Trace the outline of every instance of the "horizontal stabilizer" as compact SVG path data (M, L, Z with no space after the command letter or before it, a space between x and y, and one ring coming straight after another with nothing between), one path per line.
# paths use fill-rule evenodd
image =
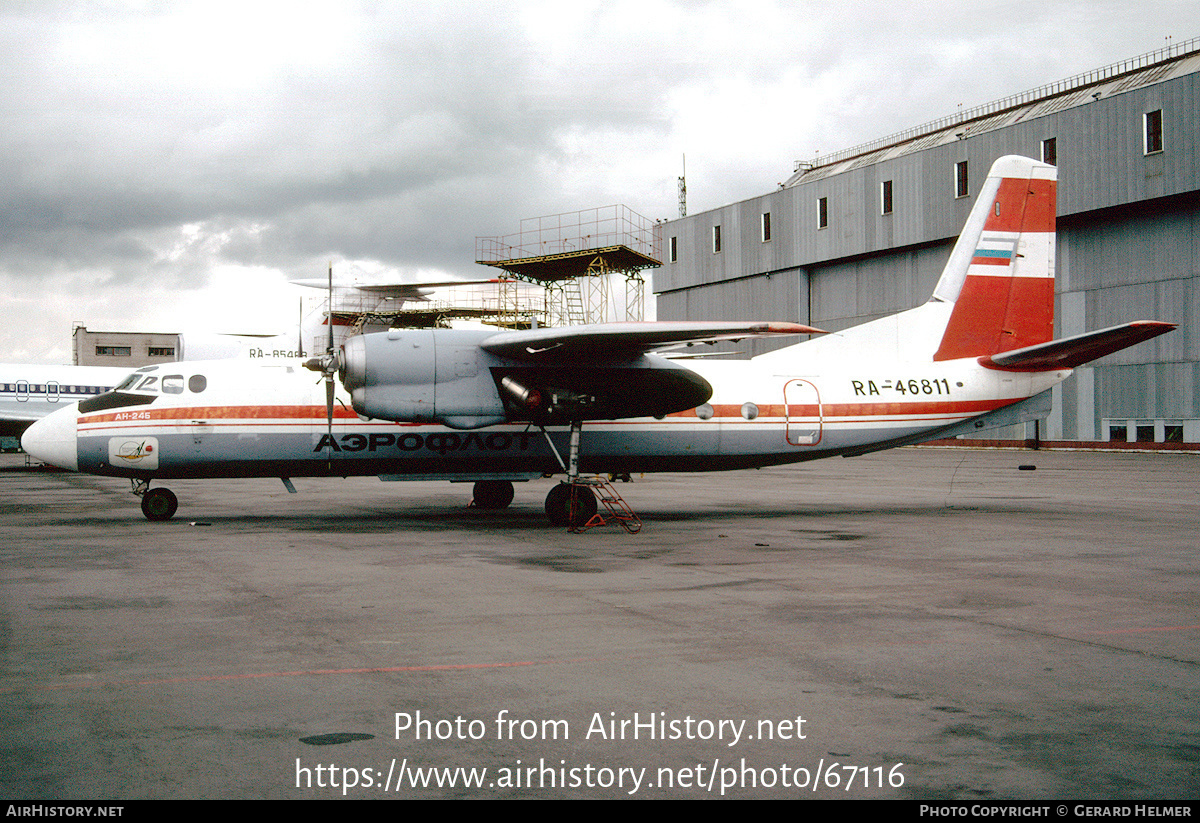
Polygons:
M520 359L557 359L582 356L625 357L687 343L742 339L755 336L817 334L825 333L818 329L792 322L631 322L559 327L497 333L481 342L480 347L495 355Z
M1177 324L1157 321L1136 321L1130 323L996 354L978 359L980 364L986 367L1012 371L1043 371L1065 368L1073 368L1173 330Z

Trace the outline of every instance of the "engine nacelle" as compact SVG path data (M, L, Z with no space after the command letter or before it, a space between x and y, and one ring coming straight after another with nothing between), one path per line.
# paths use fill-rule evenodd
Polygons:
M470 330L394 329L389 332L356 336L347 339L342 349L339 366L341 381L351 395L354 411L365 417L403 422L436 423L459 429L481 428L506 421L505 409L478 343L495 332Z
M338 365L342 383L350 393L354 410L364 417L402 422L435 423L458 429L475 429L506 422L527 422L536 425L566 425L573 421L658 417L699 406L711 397L712 388L700 375L676 363L653 356L542 358L536 363L497 356L480 347L480 343L497 333L488 330L394 329L387 332L350 337L342 347Z

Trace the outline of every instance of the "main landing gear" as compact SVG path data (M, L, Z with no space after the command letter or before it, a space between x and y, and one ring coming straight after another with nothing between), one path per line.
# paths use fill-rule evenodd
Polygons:
M512 482L507 480L481 480L474 483L472 505L481 509L495 510L507 508L511 503L514 497L514 488Z
M149 480L134 480L132 492L141 497L141 510L147 519L153 521L165 521L173 517L178 508L178 500L175 494L168 489L163 487L149 488Z
M567 473L567 479L550 490L545 501L546 514L553 525L567 528L573 532L581 532L593 527L615 521L630 534L640 531L641 522L609 482L599 476L582 478L579 473L579 450L582 421L573 421L571 425L569 463L565 465L547 434L547 441ZM606 513L599 513L598 501L604 505Z

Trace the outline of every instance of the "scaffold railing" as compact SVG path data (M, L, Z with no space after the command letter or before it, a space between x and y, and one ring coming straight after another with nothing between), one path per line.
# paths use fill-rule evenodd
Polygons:
M476 237L476 261L483 263L534 258L623 245L658 261L657 239L653 221L622 205L611 205L586 210L522 219L520 232L498 237Z

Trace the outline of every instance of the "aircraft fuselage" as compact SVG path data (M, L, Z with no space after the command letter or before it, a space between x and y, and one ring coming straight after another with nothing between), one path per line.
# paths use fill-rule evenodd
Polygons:
M332 426L327 426L323 384L297 362L277 365L214 363L185 364L193 371L174 376L159 372L179 394L157 393L152 402L87 412L63 411L63 449L76 448L76 469L88 473L139 478L184 478L384 475L477 477L500 474L529 475L560 473L569 433L566 427L547 427L553 450L541 430L521 422L462 431L437 425L361 419L339 387ZM715 388L708 404L662 417L589 421L583 426L579 468L586 472L714 471L806 461L935 432L1037 394L1070 374L1067 370L1045 373L1012 373L982 368L973 360L907 364L880 360L878 366L835 368L832 373L783 372L755 361L707 362L690 366ZM807 343L788 348L799 357Z

